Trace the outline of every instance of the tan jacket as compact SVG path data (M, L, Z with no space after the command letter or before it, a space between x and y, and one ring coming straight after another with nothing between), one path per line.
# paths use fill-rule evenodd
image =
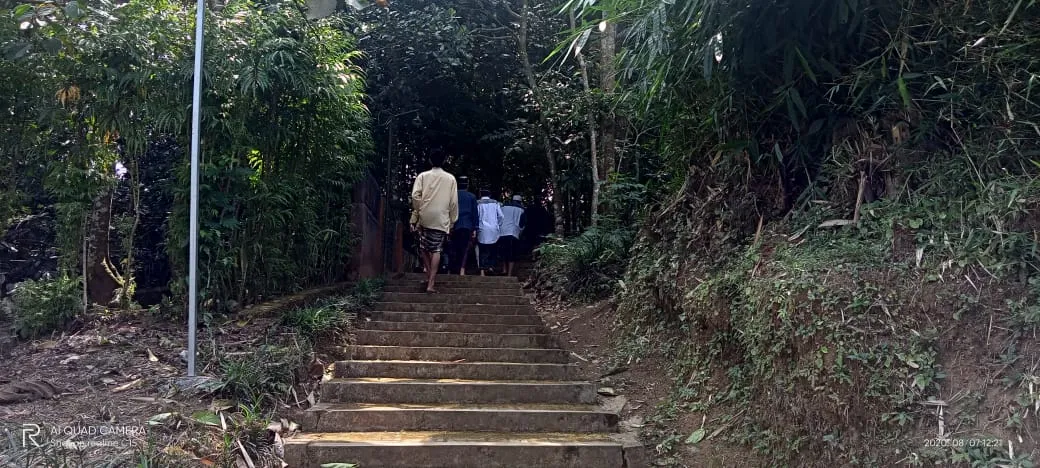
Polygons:
M453 175L439 168L435 168L418 175L414 183L411 198L411 204L414 211L417 215L418 224L422 227L447 232L451 232L451 226L458 220L458 193L456 181ZM413 220L417 217L413 214Z

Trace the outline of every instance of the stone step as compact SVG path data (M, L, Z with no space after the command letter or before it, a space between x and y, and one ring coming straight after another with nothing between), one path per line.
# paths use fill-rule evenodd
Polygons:
M509 296L521 296L523 292L518 285L506 286L492 285L485 285L474 287L440 284L435 285L440 294L462 294L466 295L487 294ZM425 293L425 287L417 283L406 283L388 284L381 289L385 293Z
M518 432L573 432L577 433L616 432L619 419L618 414L592 405L566 405L532 404L523 405L411 404L319 403L305 412L301 421L304 432L332 432L344 430L359 432L406 431Z
M553 348L558 347L553 336L545 334L507 334L436 332L363 330L355 330L356 343L363 345L436 347L508 348Z
M381 299L384 302L390 302L424 304L477 304L500 305L520 305L531 304L527 298L520 296L502 296L486 293L470 295L462 294L452 294L440 293L436 294L418 293L384 293Z
M481 348L374 346L355 345L341 348L343 356L351 359L364 360L416 360L452 362L457 361L484 362L516 362L539 363L558 363L563 364L571 362L569 351L558 349L508 348Z
M369 317L374 321L420 322L431 323L463 323L517 325L541 325L542 321L539 316L531 314L517 315L491 314L463 314L441 313L407 312L381 311L373 311Z
M548 381L564 381L575 378L577 374L577 367L573 364L537 363L467 362L360 360L351 360L335 362L335 377L349 378L354 377L375 377L425 379L507 380Z
M326 463L353 463L362 468L520 468L541 467L564 468L620 468L626 466L623 444L607 435L597 434L553 433L531 434L454 432L356 432L305 434L285 440L285 461L291 468L317 468Z
M471 285L475 286L490 285L518 285L520 281L515 277L501 276L488 276L484 277L477 275L469 275L464 277L458 275L438 274L435 279L435 284L456 285ZM401 277L393 277L387 282L390 284L412 283L417 284L421 280L427 279L426 274L416 273L409 273Z
M410 303L406 302L376 302L373 306L373 310L386 311L411 312L442 313L463 313L482 314L531 315L535 314L533 307L529 304L519 305L465 304Z
M389 403L417 403L422 404L445 403L503 403L516 404L539 403L562 404L593 404L596 399L596 386L589 382L501 381L442 379L367 378L335 378L322 383L322 402Z
M466 323L434 322L373 321L359 322L359 328L372 330L395 331L417 331L440 332L481 333L516 334L536 334L545 333L545 327L541 325L522 325L500 324Z

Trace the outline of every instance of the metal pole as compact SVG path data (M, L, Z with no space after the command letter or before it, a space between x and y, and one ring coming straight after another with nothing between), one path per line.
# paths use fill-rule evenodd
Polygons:
M203 41L204 0L197 0L197 6L195 40L194 77L192 116L191 166L189 232L188 324L188 350L187 354L188 376L195 377L196 338L197 297L198 216L199 194L199 159L202 75Z

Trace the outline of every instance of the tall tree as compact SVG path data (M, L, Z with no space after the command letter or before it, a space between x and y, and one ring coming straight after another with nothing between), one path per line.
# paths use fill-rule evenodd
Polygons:
M611 173L617 169L616 149L617 145L616 136L617 129L615 109L616 68L615 64L616 48L616 24L608 18L608 14L604 11L600 29L600 87L609 106L602 117L602 158L604 171L603 180L611 180Z
M559 189L559 172L554 154L551 134L552 128L544 112L538 112L538 118L540 123L539 130L541 134L543 147L550 172L552 191L552 200L555 216L554 230L557 236L562 236L566 233L565 222L565 211L563 201L563 194ZM529 30L533 14L531 10L530 0L521 0L521 11L518 18L519 26L516 41L525 77L535 100L541 109L545 108L538 83L535 76L529 50Z
M600 192L603 180L600 171L599 151L597 126L596 107L592 103L593 94L591 90L588 65L584 57L583 49L587 42L591 30L586 30L581 39L573 43L571 49L578 63L584 95L586 103L585 116L589 141L589 147L590 173L592 181L592 189L590 207L590 225L595 226L598 218L600 202ZM570 26L572 30L576 29L575 12L573 8L568 11Z

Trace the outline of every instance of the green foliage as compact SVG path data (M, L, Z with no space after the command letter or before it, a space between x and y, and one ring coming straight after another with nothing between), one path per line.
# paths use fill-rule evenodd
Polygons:
M469 175L476 185L499 187L505 175L499 169L504 145L511 143L500 134L514 111L513 96L504 96L501 90L518 77L515 60L504 59L503 55L516 51L510 37L484 31L489 28L488 18L495 11L476 2L432 2L421 0L400 0L387 11L372 9L359 15L358 36L360 46L365 53L364 63L375 125L373 131L380 157L390 165L373 170L390 170L390 174L382 173L391 194L407 194L411 187L411 175L425 169L425 155L430 146L443 147L452 157L448 165L453 173Z
M15 332L21 337L27 339L37 338L62 329L72 321L76 314L82 311L82 283L78 278L60 277L55 279L31 280L21 283L13 294Z
M223 359L220 364L221 379L219 390L226 395L253 404L260 404L270 399L279 399L288 393L295 377L295 370L305 366L309 349L297 344L284 345L266 344L244 356L236 356Z
M294 329L304 337L311 339L328 332L336 330L350 322L353 318L353 314L349 310L361 307L358 300L350 295L341 298L325 300L321 304L299 308L289 311L283 318L283 324Z
M365 82L357 65L358 49L343 16L308 22L298 6L285 2L259 4L242 0L207 15L204 73L200 255L202 297L216 307L233 300L240 304L334 280L340 272L352 240L349 208L352 183L361 175L370 146L368 113L362 101ZM0 168L16 171L21 177L0 186L0 200L10 204L0 209L4 222L33 198L50 197L60 218L59 246L64 270L78 272L87 221L117 181L116 162L124 164L132 191L140 191L139 162L149 143L176 134L180 148L188 148L192 75L194 6L158 0L137 0L119 5L106 1L82 9L76 1L60 9L50 4L27 4L2 11L14 17L0 23L0 44L7 53L0 61L2 83ZM182 292L187 244L188 156L185 151L177 164L173 211L169 220L168 241L148 248L166 248L174 268L173 291ZM136 216L119 221L125 251L131 252ZM31 183L42 179L48 191L44 195ZM140 213L141 206L133 205L127 211Z
M863 205L858 227L820 228L821 222L845 216L841 195L855 179L842 155L838 153L823 167L815 196L818 201L790 214L786 222L766 229L758 245L751 242L755 226L736 196L721 196L726 190L712 189L713 196L678 200L654 216L636 243L620 298L621 328L647 342L665 342L672 336L680 346L662 351L673 358L674 400L688 407L749 408L740 421L747 443L778 462L804 462L798 453L822 454L823 459L867 458L881 454L848 437L849 428L878 437L905 450L916 450L909 438L915 426L935 416L921 410L920 402L945 396L950 350L964 350L962 343L987 339L986 321L992 319L1006 334L993 333L993 342L1025 343L1032 340L1039 294L1017 282L1019 278L1035 276L1034 212L1028 208L1040 195L1035 178L1022 176L993 177L986 185L964 185L973 168L969 161L927 154L905 166L913 176L907 185L921 188ZM965 430L983 429L962 411L948 414L947 424L957 420ZM1010 350L989 372L1001 373L1019 360ZM976 450L970 460L1000 460L999 449L984 457ZM976 290L972 285L992 282L1008 291ZM923 459L952 464L948 451L941 457ZM1008 405L1012 416L1031 403ZM1009 427L1026 434L1009 415ZM1010 377L1028 371L1027 367L1006 372ZM853 419L833 417L851 410Z
M539 247L539 272L556 292L583 299L600 298L614 291L628 263L630 249L634 240L645 194L645 186L626 180L620 179L603 186L602 215L598 217L597 225L590 227L577 236L566 240L557 240Z
M651 146L658 150L676 190L688 174L712 173L718 180L741 173L779 183L787 198L794 198L813 181L820 163L851 134L869 141L855 141L859 160L870 145L885 144L892 125L902 119L910 124L912 146L930 151L952 150L966 154L978 165L973 180L983 185L990 171L1026 172L1036 155L1022 144L1036 138L1034 86L1038 83L1033 65L1038 60L1035 35L1040 5L1022 1L970 2L955 8L928 2L855 0L771 0L746 4L712 0L680 2L645 2L633 0L578 0L567 2L582 11L600 11L629 30L621 59L627 84L634 90L626 96L643 112L643 118L660 129Z
M350 186L360 175L370 143L367 131L368 115L362 103L363 82L360 70L351 63L357 56L353 39L342 30L346 26L336 18L310 23L297 10L286 5L258 9L247 3L231 4L216 21L214 42L226 45L229 50L208 56L207 68L213 77L208 86L207 106L220 107L223 117L203 124L212 129L203 149L208 156L202 169L200 251L202 297L246 303L274 295L332 281L341 270L352 242L349 220ZM171 258L174 262L176 277L184 278L183 249L187 243L187 166L182 166L170 231Z
M358 281L354 286L350 294L351 297L356 299L359 305L364 308L370 307L381 297L385 284L385 280L381 278L366 278ZM359 310L351 310L356 313Z
M369 308L382 292L382 279L360 280L348 294L323 299L314 304L292 309L282 316L281 325L291 330L295 336L291 342L272 341L252 353L227 357L221 361L221 390L227 395L255 404L284 395L295 381L296 371L307 363L307 359L322 338L329 339L335 344L340 334L348 329L358 314Z
M296 308L286 313L282 319L284 325L292 328L305 339L313 342L321 335L339 330L348 325L361 312L369 308L382 295L383 280L378 278L361 280L356 283L349 294L323 299L312 305Z

